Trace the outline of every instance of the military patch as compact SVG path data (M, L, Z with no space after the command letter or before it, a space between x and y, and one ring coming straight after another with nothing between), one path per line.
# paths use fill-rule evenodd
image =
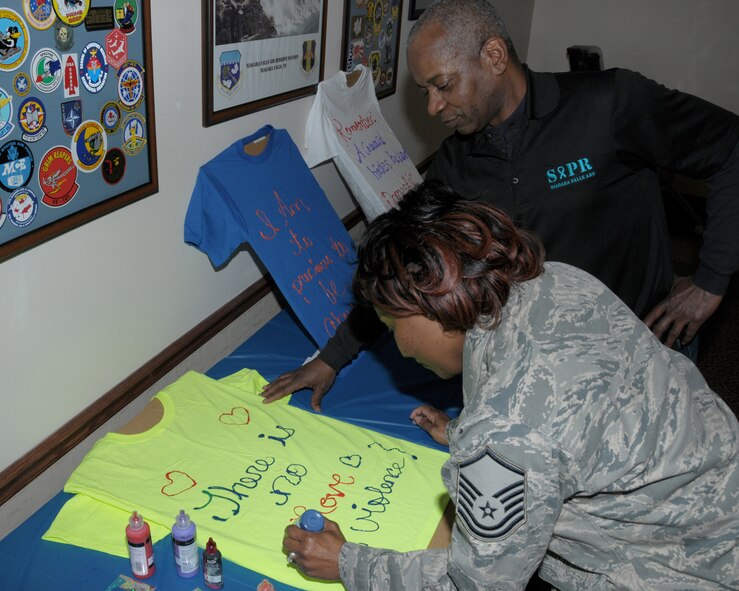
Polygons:
M57 17L53 9L51 0L26 0L23 7L26 18L32 27L38 30L45 30L51 27Z
M83 86L90 92L94 94L100 92L103 88L106 82L108 73L108 65L104 49L98 42L89 42L82 51L79 62L79 69Z
M23 130L22 139L28 142L35 142L43 138L49 130L45 124L47 115L43 103L38 99L34 97L29 97L23 101L18 109L18 121L20 126Z
M139 153L144 147L146 143L145 128L145 120L139 113L130 113L123 122L123 141L124 139L123 149L126 153L133 156Z
M302 50L301 69L305 75L310 75L315 65L316 61L315 51L316 51L316 40L305 40L302 45Z
M105 155L107 147L107 136L102 126L97 121L91 120L86 120L79 125L72 138L71 149L74 162L81 171L88 173L94 171L101 165Z
M69 26L79 26L85 19L90 7L90 0L52 0L54 9L60 21Z
M84 24L86 31L92 31L109 30L115 28L115 23L113 15L113 6L106 6L104 7L91 7L86 18L85 19Z
M16 190L10 196L8 200L8 218L13 225L20 228L25 227L31 224L35 218L38 211L38 200L34 193L29 188L25 187Z
M113 102L108 102L103 107L101 111L100 121L106 132L106 133L111 134L118 130L121 122L121 111L117 103Z
M240 66L241 53L237 50L221 52L219 59L220 64L219 73L219 81L218 88L225 96L230 97L239 86L241 69Z
M0 87L0 139L10 134L15 126L12 122L13 116L13 107L12 96Z
M29 182L32 177L34 168L34 160L33 155L28 145L21 141L17 140L11 140L0 147L0 186L6 191L13 191L25 186Z
M144 84L143 67L135 61L127 61L122 65L118 71L118 95L122 108L127 111L133 111L137 109L143 101L144 95Z
M79 187L76 181L78 172L71 153L69 149L63 146L54 146L45 153L39 166L38 179L39 185L44 194L41 202L50 207L60 207L66 205L75 195Z
M134 32L136 23L138 18L138 8L136 0L116 0L114 5L115 13L115 18L121 31L127 35Z
M70 26L65 24L60 21L57 21L54 26L54 31L55 45L60 51L65 52L69 50L74 44L74 29Z
M126 159L124 153L118 148L111 148L106 155L101 170L103 178L108 184L116 184L123 178L126 168Z
M71 137L82 120L82 101L78 99L61 103L61 115L63 128L66 134Z
M61 57L55 50L48 48L41 48L33 57L30 71L33 84L41 93L50 93L57 89L61 83L62 79L62 74Z
M25 96L29 93L31 86L31 81L29 76L24 72L19 72L14 76L13 86L16 94L22 97Z
M116 69L120 68L123 63L127 61L128 57L128 41L126 35L118 29L115 29L105 36L105 49L109 65Z
M472 458L459 464L457 487L458 491L457 506L457 514L465 528L476 538L488 540L505 538L512 533L526 520L525 506L526 472L487 448Z
M64 98L74 98L80 96L80 80L77 62L78 62L78 57L76 53L72 53L70 54L64 54L62 58L64 70L63 79Z
M18 13L10 9L4 7L0 9L0 70L5 71L11 71L17 69L25 60L28 54L29 48L29 36L27 26L25 22Z

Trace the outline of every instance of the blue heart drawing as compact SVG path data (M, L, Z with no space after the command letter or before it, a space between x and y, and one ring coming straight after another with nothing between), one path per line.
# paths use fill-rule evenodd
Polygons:
M360 455L356 454L352 454L354 455L349 455L340 457L339 460L345 465L354 468L358 468L361 464L362 459Z

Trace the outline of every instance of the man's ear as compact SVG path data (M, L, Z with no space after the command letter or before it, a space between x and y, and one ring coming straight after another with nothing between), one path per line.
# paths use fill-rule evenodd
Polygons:
M505 40L500 37L495 36L488 39L483 45L480 51L481 60L484 66L492 68L493 72L498 75L502 74L506 70L508 63L508 48Z

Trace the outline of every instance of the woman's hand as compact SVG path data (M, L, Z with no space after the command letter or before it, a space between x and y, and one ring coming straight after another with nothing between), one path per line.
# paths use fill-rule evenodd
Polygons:
M339 563L339 554L346 541L337 523L325 518L323 531L317 532L306 531L295 525L288 526L285 531L285 536L283 540L283 549L289 557L289 561L307 576L330 581L340 580Z
M429 405L424 405L413 410L410 416L411 420L429 434L437 443L447 446L449 445L446 433L446 427L451 418L441 411Z
M336 377L336 371L319 359L317 358L294 370L283 374L264 387L261 393L265 403L273 402L304 388L311 388L313 392L311 400L311 406L315 411L320 412L320 403L323 397L333 384Z

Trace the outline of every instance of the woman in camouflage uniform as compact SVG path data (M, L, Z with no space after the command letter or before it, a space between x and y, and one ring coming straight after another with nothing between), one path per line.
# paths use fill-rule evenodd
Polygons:
M305 575L342 580L347 589L498 589L523 590L534 572L559 590L739 589L739 424L729 408L710 390L692 361L662 345L642 322L603 284L579 269L560 263L545 263L538 239L515 228L506 215L487 204L461 200L442 185L427 182L408 194L398 208L375 219L360 246L355 291L359 303L370 304L393 333L400 350L445 378L463 372L464 410L454 421L429 405L417 408L410 417L438 442L449 444L450 456L441 473L457 511L449 549L400 553L346 542L337 524L329 521L323 533L311 533L290 526L283 547Z

